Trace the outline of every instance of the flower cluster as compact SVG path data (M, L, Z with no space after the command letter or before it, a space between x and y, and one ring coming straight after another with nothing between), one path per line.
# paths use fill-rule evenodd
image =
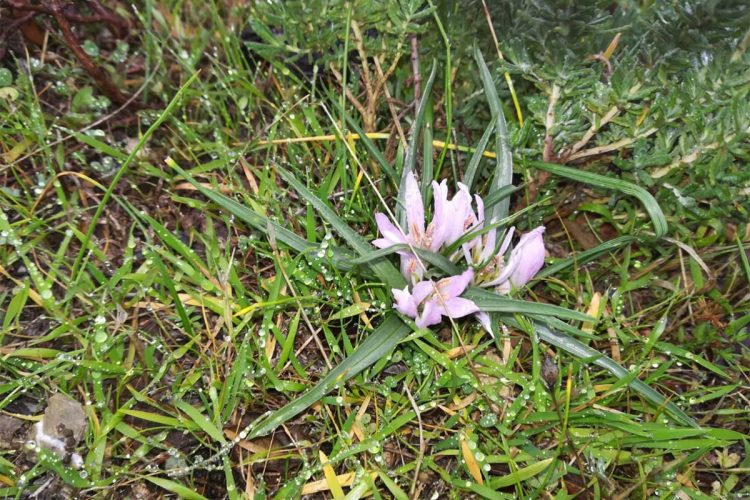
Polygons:
M543 239L544 227L540 226L522 235L514 248L508 253L515 228L508 229L498 249L498 230L495 220L486 221L483 200L477 194L472 198L467 187L461 183L453 198L449 199L447 181L433 182L434 205L432 221L426 226L424 206L416 177L411 172L406 178L404 199L408 229L406 234L382 213L374 214L382 237L373 241L374 246L385 248L395 245L409 245L409 250L400 250L401 271L410 286L392 290L397 311L414 319L417 326L423 328L439 323L443 316L458 318L474 313L485 328L490 331L489 316L480 310L474 302L460 296L469 285L492 288L503 295L523 286L534 277L544 264L545 252ZM423 279L427 270L413 250L418 249L437 252L451 246L469 233L474 234L449 256L454 261L465 259L468 269L461 274L444 278L437 281Z

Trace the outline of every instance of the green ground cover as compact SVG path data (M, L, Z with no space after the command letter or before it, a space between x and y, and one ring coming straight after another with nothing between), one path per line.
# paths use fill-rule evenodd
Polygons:
M414 498L557 498L728 497L750 493L748 439L750 285L750 146L750 8L743 2L512 2L368 1L206 2L172 0L113 3L101 12L98 2L0 1L0 494L8 497L157 498L375 497ZM396 255L370 245L378 235L373 213L398 209L399 187L404 172L415 171L426 187L431 179L465 182L520 232L545 224L546 266L529 286L506 297L468 292L502 326L493 338L472 320L461 319L422 329L393 311L391 288L404 286ZM58 453L39 444L38 421L64 436ZM437 270L455 270L445 256L424 255ZM61 429L50 424L54 413L69 416ZM69 396L64 411L50 397Z

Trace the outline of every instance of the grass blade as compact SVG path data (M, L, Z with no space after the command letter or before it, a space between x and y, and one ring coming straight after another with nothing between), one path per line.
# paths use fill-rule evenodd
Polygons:
M476 146L476 148L468 164L463 178L463 182L469 189L469 191L473 191L473 187L479 172L478 168L483 158L483 155L493 131L496 129L496 124L494 120L486 129Z
M147 476L144 476L144 479L168 491L177 495L181 498L188 500L206 500L206 498L193 490L193 489L171 480L163 478Z
M421 187L425 204L427 204L431 198L431 183L434 177L434 173L433 156L434 152L433 137L433 123L434 119L432 105L433 107L433 101L430 93L426 93L425 96L429 97L425 105L424 116L424 123L422 129L422 166Z
M284 180L319 213L350 246L359 255L369 254L372 250L372 245L350 227L322 200L309 190L290 173L277 165L276 169ZM369 265L373 271L384 283L393 288L403 288L405 282L398 269L387 260L378 260Z
M633 242L638 241L638 238L630 235L624 235L602 243L590 249L580 252L573 257L561 260L553 264L545 266L535 277L537 279L556 274L564 269L574 265L580 266L587 263L608 252L616 250Z
M220 443L225 443L225 438L221 431L217 428L215 424L211 421L197 409L189 404L181 400L176 400L174 404L179 410L188 415L192 421L214 440Z
M297 415L319 400L338 385L344 382L370 366L389 353L411 330L396 314L391 314L356 348L352 354L333 369L311 389L304 394L268 416L264 417L253 425L249 435L249 439L268 434L280 425Z
M377 163L390 180L394 186L398 186L399 180L398 176L393 168L388 162L373 141L367 135L352 116L346 113L346 120L349 127L359 136L359 140L371 156ZM332 96L330 99L334 106L340 109L340 104ZM346 139L342 137L341 140L345 141Z
M424 119L425 111L430 102L430 95L435 78L437 69L437 62L433 61L432 68L416 111L415 121L412 126L410 137L400 181L396 215L401 227L406 227L404 198L406 178L409 173L415 171L416 160L420 133Z
M475 302L479 309L485 312L501 312L511 314L515 313L557 317L577 321L592 321L591 317L583 313L557 306L552 305L509 298L480 288L472 287L462 296Z
M79 273L85 266L88 245L91 240L93 233L109 199L112 195L119 182L146 143L154 133L171 114L180 101L182 96L194 81L198 78L199 72L196 72L185 82L172 99L167 106L143 135L118 170L100 201L97 209L89 222L88 228L81 245L80 250L74 262L71 272L71 279L73 283L77 283L79 278Z
M483 86L495 127L496 147L496 165L489 192L492 193L512 183L513 161L510 145L510 140L506 121L503 112L502 105L496 90L494 81L479 48L475 46L474 53L475 59L479 68ZM487 217L487 221L494 222L508 216L510 199L503 199L495 206L490 209Z
M534 463L501 477L494 479L489 482L489 485L494 489L502 488L518 484L531 478L546 470L549 465L556 459L552 457Z
M248 208L235 200L209 188L198 182L188 173L176 164L173 160L168 158L166 163L176 171L202 194L214 202L220 207L257 230L264 232L268 230L269 225L273 228L276 240L280 241L299 253L311 253L319 251L319 246L299 236L293 232ZM341 249L333 249L333 261L335 266L342 271L347 271L351 269L351 255Z
M650 217L653 225L656 238L666 235L668 229L668 225L665 217L655 198L645 189L630 182L589 172L579 169L537 161L530 161L529 166L552 173L552 174L601 188L612 189L637 198L643 205Z
M536 322L533 327L540 339L561 349L581 359L594 359L593 363L606 370L619 379L631 378L627 385L657 407L663 408L676 420L691 427L699 428L698 424L678 407L645 383L634 377L634 375L607 356L575 339L556 332ZM520 326L512 319L505 319L510 324L516 323L512 326Z

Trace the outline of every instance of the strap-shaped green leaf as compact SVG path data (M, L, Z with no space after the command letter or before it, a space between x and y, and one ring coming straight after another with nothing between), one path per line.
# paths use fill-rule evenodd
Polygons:
M393 312L356 348L352 354L333 369L311 389L304 394L268 416L263 417L253 424L249 433L250 439L267 434L303 411L319 400L337 386L364 370L389 353L412 330Z
M214 202L220 207L257 230L264 232L268 231L269 227L274 231L276 240L281 242L300 253L313 253L319 251L319 246L304 239L293 232L263 216L233 199L217 191L211 189L196 181L192 176L173 161L169 160L168 165L176 171L186 180L205 196ZM342 272L352 269L350 262L352 256L341 249L333 249L333 265Z
M489 194L499 190L504 187L512 184L513 160L510 145L510 139L507 124L503 113L502 104L496 90L494 80L486 64L479 48L475 45L474 52L475 59L479 68L483 86L495 127L496 147L496 165L489 190ZM502 200L488 211L486 219L491 222L499 220L508 216L510 200L506 198Z
M496 127L495 119L488 126L477 144L468 164L467 165L463 179L463 182L471 192L475 182L479 173L479 166L490 138Z
M318 213L348 244L355 252L361 256L368 254L372 251L372 245L355 231L335 213L335 211L308 189L292 174L279 166L274 167L284 180L304 199L311 204ZM370 267L377 276L391 288L401 288L405 287L405 281L397 268L387 260L379 260L371 263Z
M634 374L621 366L609 357L577 340L554 331L537 321L534 325L534 329L540 339L562 349L580 359L592 359L594 364L607 370L619 379L628 379L628 386L640 394L656 407L663 408L676 420L691 427L699 428L698 424L678 407L645 383L636 378ZM513 318L503 318L510 326L521 327ZM541 317L536 319L544 321Z
M643 205L651 219L656 237L664 236L668 229L667 221L655 198L645 189L630 182L616 178L604 176L583 170L539 161L532 161L527 164L532 167L552 173L552 174L601 188L612 189L637 198Z
M509 314L517 313L530 315L549 316L577 321L592 321L591 317L583 313L569 309L554 305L520 300L501 295L476 287L470 287L462 296L471 300L478 306L481 311L488 312L501 312Z
M413 248L413 249L422 261L431 265L438 269L448 276L459 274L463 271L443 255L419 248ZM412 252L412 248L404 244L398 244L387 248L374 250L366 254L361 257L350 260L350 264L361 264L368 263L400 251Z
M430 96L436 75L437 65L436 61L433 61L432 69L425 86L423 94L418 104L415 119L412 128L403 168L401 174L401 178L399 187L398 202L396 213L397 219L402 227L406 227L404 200L406 178L409 173L415 171L420 132L422 129L426 107L430 104Z
M393 186L398 185L399 180L395 171L385 158L380 150L364 131L350 114L346 114L346 124L358 135L359 140L368 152L371 157L375 160L391 182ZM336 109L340 112L342 108L338 102L331 93L329 100ZM340 140L346 140L344 137Z
M537 279L556 274L564 269L574 265L579 266L589 262L606 253L616 250L633 242L638 241L638 238L630 235L624 235L604 242L588 250L580 252L574 257L564 259L544 267L535 277Z

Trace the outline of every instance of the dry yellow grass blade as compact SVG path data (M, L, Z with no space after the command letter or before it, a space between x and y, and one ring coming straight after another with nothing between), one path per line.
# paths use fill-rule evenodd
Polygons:
M298 143L321 142L329 142L337 140L338 136L333 134L328 135L312 136L305 137L285 138L270 140L259 141L257 145L276 145ZM447 149L467 153L474 153L477 149L469 147L445 142L438 140L432 140L433 147L441 149ZM380 140L384 140L389 138L391 134L381 133L368 133L364 135L369 139ZM351 144L355 141L361 138L359 134L352 133L345 136L347 143ZM482 156L492 159L496 159L496 154L490 151L484 151Z
M17 286L20 287L25 286L24 282L16 278L12 275L0 264L0 274L4 276L11 281ZM33 302L39 306L43 306L43 302L41 297L33 288L29 288L29 297Z
M595 326L598 321L600 314L601 295L599 292L595 292L592 297L588 308L586 314L590 316L595 319L591 321L584 322L582 326L581 325L581 330L587 333L592 333Z
M483 483L483 478L481 472L481 468L474 455L464 435L461 435L460 440L460 444L462 455L469 471L469 472L476 483L482 485Z
M618 32L612 40L603 54L603 56L607 61L611 58L619 43L620 38L622 34Z
M223 303L221 300L208 296L202 296L200 300L189 294L183 293L179 293L178 296L183 305L203 307L208 303L212 304L215 308L219 309L223 307ZM134 304L135 307L144 308L149 307L153 310L161 310L170 308L170 305L155 301L148 300L150 301L140 301Z
M307 495L330 490L329 489L327 481L324 479L306 483L302 488L301 495ZM337 479L340 485L347 487L351 486L355 477L355 473L351 472L350 473L346 473L336 476ZM369 476L374 480L377 476L377 472L368 472Z
M362 427L361 420L363 416L366 412L369 405L372 396L368 394L363 401L358 411L354 422L352 426L352 431L360 442L364 441L365 439L364 431Z
M55 175L54 179L49 181L38 196L31 209L31 212L34 213L41 202L46 196L48 192L53 187L54 183L63 177L72 176L84 181L94 186L103 191L106 191L106 187L90 177L80 172L64 171Z
M275 335L269 335L266 344L265 349L265 353L266 357L269 361L273 359L273 354L277 344Z
M440 405L436 406L449 415L454 415L458 411L470 405L477 397L477 393L473 392L464 398L463 399L455 398L453 403L448 406Z
M324 480L334 499L339 499L345 496L343 492L342 485L329 462L327 456L321 451L319 451L319 457L322 465L325 478ZM353 474L347 486L351 485L354 478Z
M286 449L273 447L273 444L271 440L266 438L252 440L242 439L238 442L238 446L243 449L252 453L262 455L266 461L276 460L286 458L290 455L290 451ZM235 439L238 435L238 433L230 429L224 429L224 434L231 440Z
M477 346L469 344L471 345L459 346L451 349L445 352L446 356L450 359L454 359L462 356L473 350Z
M23 154L23 153L32 142L29 140L23 139L17 143L10 149L6 152L2 154L3 158L6 163L10 163L14 161Z

